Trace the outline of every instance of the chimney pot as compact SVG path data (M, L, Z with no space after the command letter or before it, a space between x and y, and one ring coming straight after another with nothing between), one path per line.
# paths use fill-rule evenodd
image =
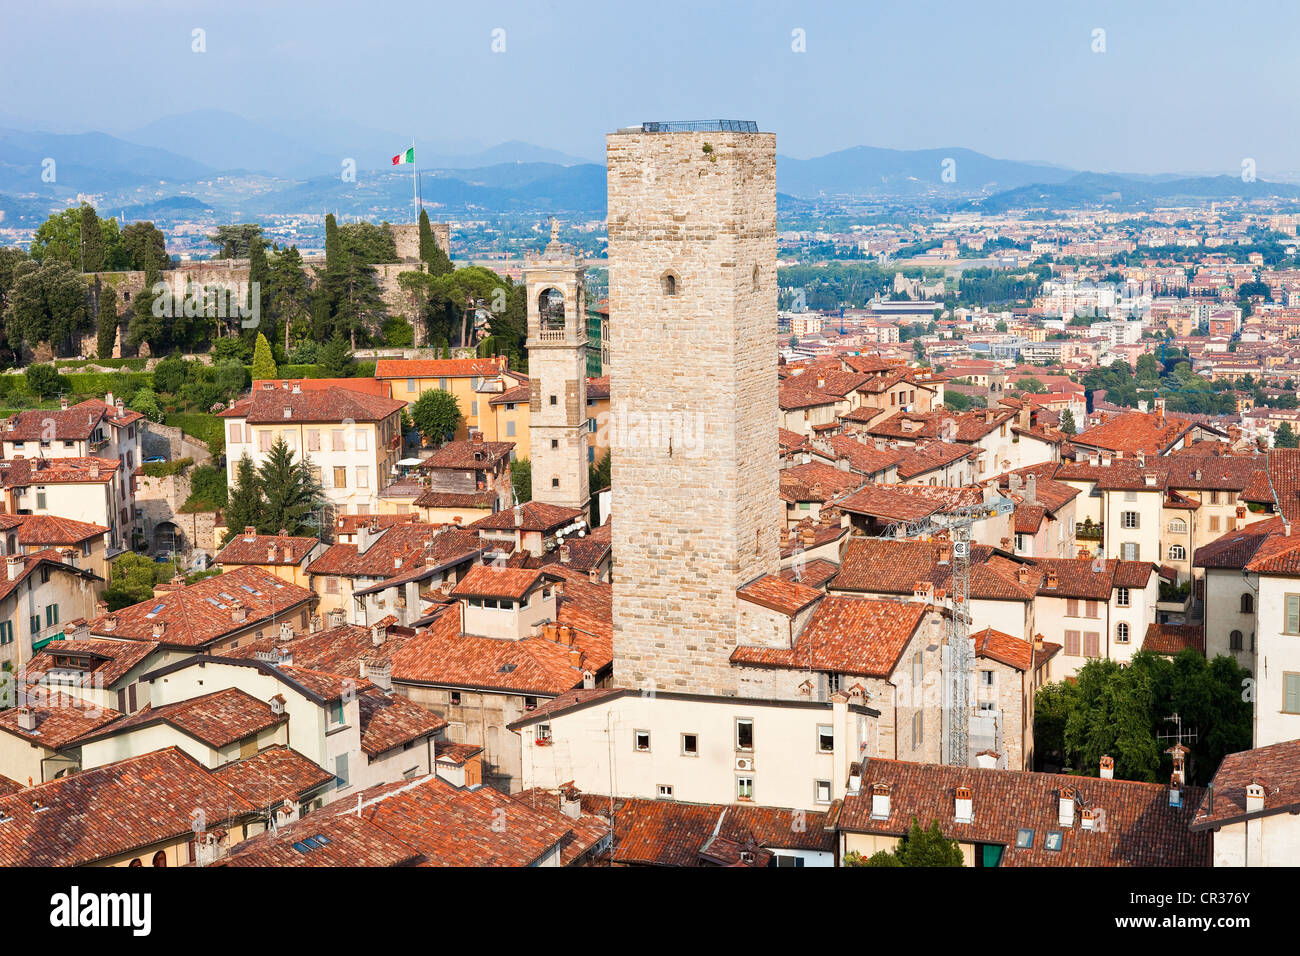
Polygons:
M872 801L871 818L878 820L888 819L890 815L890 786L883 784L872 784Z
M1068 828L1073 827L1075 802L1075 792L1073 788L1065 787L1060 790L1058 805L1058 822L1063 827Z

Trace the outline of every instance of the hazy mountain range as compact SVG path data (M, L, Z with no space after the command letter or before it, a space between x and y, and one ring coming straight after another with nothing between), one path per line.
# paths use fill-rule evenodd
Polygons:
M248 219L274 214L317 214L326 209L354 217L411 208L411 167L390 165L390 157L410 143L410 136L306 116L258 122L221 110L197 110L117 132L57 132L49 126L0 113L0 224L34 225L82 195L95 196L105 212L164 221L227 217ZM1300 186L1260 181L1245 184L1238 176L1151 175L1085 172L1047 163L998 159L964 148L899 150L860 146L809 159L777 156L778 189L783 196L816 201L851 199L918 201L949 208L971 207L993 212L1029 206L1138 205L1179 198L1206 199L1271 195L1300 198ZM515 140L487 147L472 142L424 141L415 139L423 202L452 215L555 211L598 218L605 214L605 170L601 163ZM344 177L347 162L355 165L355 180ZM54 160L54 182L47 181L49 159Z

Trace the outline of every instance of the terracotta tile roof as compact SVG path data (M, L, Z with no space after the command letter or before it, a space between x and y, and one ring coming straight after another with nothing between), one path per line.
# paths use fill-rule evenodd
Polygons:
M411 847L394 840L388 832L363 818L332 815L326 820L319 811L276 831L267 831L236 845L230 854L216 862L215 867L389 867L415 865L422 855Z
M478 519L466 527L473 529L508 531L550 532L584 517L584 513L580 510L534 501ZM522 519L522 524L516 525L516 516Z
M974 443L1015 418L1015 411L1008 409L979 410L963 413L954 413L948 409L941 409L928 413L916 413L900 412L869 427L869 434L901 440L937 439L966 444Z
M48 568L56 572L72 575L84 581L102 581L99 576L89 571L66 563L65 557L59 550L45 549L24 555L11 557L21 557L22 565L13 577L8 577L7 559L0 561L0 566L5 566L5 573L0 578L0 601L22 585L38 568Z
M780 498L788 502L818 501L823 503L840 494L862 487L864 480L863 476L854 472L841 470L830 465L813 462L782 469L779 473Z
M702 852L715 837L731 844L763 848L834 852L836 839L833 828L827 827L827 813L763 807L717 804L700 804L642 799L616 798L613 805L614 841L609 856L613 863L693 867L703 865ZM580 798L583 810L595 814L608 814L610 801L608 797L584 793ZM791 825L797 815L803 826Z
M25 786L7 777L0 774L0 796L7 796L21 791Z
M337 518L335 524L336 531L340 535L356 535L361 527L366 526L377 525L381 528L387 528L395 525L419 523L420 519L418 513L409 512L405 514L351 515L342 515Z
M897 836L906 835L914 817L924 826L935 820L946 837L966 843L1003 845L1001 866L1211 866L1210 836L1191 832L1187 828L1204 790L1190 786L1183 791L1182 807L1169 807L1168 786L1121 780L1005 770L965 768L871 758L863 767L861 792L845 796L838 823L842 831ZM972 789L973 818L971 823L955 822L955 791L958 786ZM885 819L872 819L872 787L877 784L890 787L890 815ZM1061 790L1077 792L1073 827L1063 827L1058 821ZM1104 811L1104 825L1087 832L1082 829L1082 808ZM1016 847L1017 834L1021 827L1034 830L1032 847ZM1047 849L1048 833L1062 834L1060 850Z
M1275 534L1266 537L1256 550L1254 555L1246 565L1244 569L1252 573L1290 575L1300 573L1300 535Z
M483 752L483 747L469 744L438 741L436 746L435 761L457 766L463 765L472 757Z
M884 471L891 467L899 464L902 459L906 457L906 449L877 449L874 444L865 443L851 435L837 435L828 437L827 441L837 456L848 458L851 470L868 477Z
M274 535L253 535L239 534L217 555L216 563L234 565L296 565L302 562L313 549L321 543L319 538L302 536Z
M520 600L538 585L546 576L544 572L534 569L499 568L491 565L479 565L472 568L456 585L450 593L450 597L493 597Z
M422 492L412 503L418 508L458 508L478 510L491 510L498 497L495 491L464 493L441 492L430 490Z
M386 694L377 688L358 695L361 728L361 747L369 756L375 757L409 742L436 734L447 726L447 721L441 717L400 695Z
M805 380L806 376L795 376L785 380L778 385L778 401L780 409L791 410L828 405L833 405L842 400L840 397L817 388L815 376L810 382Z
M123 715L119 712L46 687L30 686L22 689L18 697L20 705L0 712L0 729L36 745L52 750L59 750L78 738L119 720ZM35 729L28 731L19 727L20 709L25 705L35 717Z
M793 616L823 597L823 593L815 588L775 575L766 575L746 584L737 591L738 596L746 600L789 616Z
M881 408L875 408L868 406L861 406L848 412L837 416L841 422L868 423L886 414L888 410Z
M565 578L564 592L559 598L558 623L574 628L572 648L544 635L511 640L461 634L459 606L455 604L443 610L426 631L421 631L392 656L392 679L399 682L465 687L541 695L556 695L582 684L584 669L599 673L610 665L613 655L612 628L612 586L589 581L587 575L553 564L547 568ZM581 653L581 666L574 666L573 652Z
M923 485L874 483L833 502L842 511L874 517L890 522L917 520L948 509L979 504L985 496L981 488L951 488Z
M263 833L237 846L226 859L227 865L393 865L411 861L423 866L529 866L563 844L574 822L563 816L534 809L491 788L460 789L434 776L427 777L369 788L355 798L334 803L275 833ZM324 834L331 841L320 850L308 846L306 854L293 849L293 845L317 834ZM377 858L385 846L397 862ZM337 834L345 852L339 853L334 842ZM506 828L498 824L503 818L510 822Z
M228 651L225 656L235 658L253 658L282 651L288 656L272 663L290 663L311 670L357 679L362 678L362 661L386 661L415 634L411 628L391 627L385 628L383 644L375 646L372 627L360 625L342 625L312 634L301 634L286 643L275 636Z
M1208 790L1201 801L1191 825L1193 830L1219 827L1243 820L1246 815L1246 787L1252 784L1259 784L1264 790L1263 813L1297 812L1300 807L1300 740L1294 740L1227 755L1220 765Z
M327 704L334 702L354 694L361 696L375 686L368 680L358 680L345 676L304 667L295 663L278 665L274 667L277 671Z
M1109 601L1114 587L1118 561L1114 559L1099 561L1088 558L1035 558L1032 563L1043 573L1038 590L1038 596L1093 600L1104 602Z
M611 828L607 815L582 810L579 799L577 819L566 817L571 830L561 842L561 861L563 865L570 865L580 860L602 841L609 837ZM562 793L558 790L534 788L510 795L511 797L533 811L564 818Z
M250 393L275 390L292 392L295 387L304 390L325 390L333 388L342 388L367 394L385 397L389 395L389 387L384 383L374 378L321 378L317 379L283 379L253 380Z
M472 531L420 523L396 524L382 530L378 537L373 539L365 552L361 553L359 544L334 544L307 567L308 575L389 578L407 575L422 565L437 565L475 556L482 549L478 535Z
M38 547L79 544L102 536L111 531L109 527L53 515L26 515L14 516L19 519L17 538L18 543L25 547Z
M51 642L35 654L25 665L24 675L31 683L43 683L47 675L57 671L56 686L97 686L109 689L158 650L159 645L152 641L125 641L90 638L79 638ZM69 666L68 658L77 658L76 666Z
M504 459L508 458L515 447L515 442L497 442L465 440L447 442L432 454L421 462L420 468L428 470L446 469L453 470L488 470Z
M490 405L499 405L512 404L519 405L528 403L530 399L530 384L522 384L511 387L500 393L493 395L489 400ZM589 383L588 397L600 397L591 395Z
M150 599L97 618L89 627L94 635L121 640L156 641L164 647L200 648L236 631L248 629L260 623L275 624L314 599L313 591L280 580L255 566L241 566L190 585L156 595Z
M930 471L944 467L974 454L970 446L955 442L929 441L910 449L906 448L898 448L897 474L900 479L911 480Z
M260 808L272 807L286 800L298 801L334 780L333 775L290 747L277 744L265 748L254 755L225 764L211 772L215 777L250 803Z
M787 453L802 449L807 450L811 448L808 437L799 433L783 428L778 428L778 445L781 453Z
M378 422L396 414L406 403L383 396L364 393L347 388L334 387L321 390L308 390L299 392L285 391L281 389L257 391L228 410L219 413L219 417L244 419L250 424L319 423L323 424L338 423L348 420L359 422Z
M237 688L228 688L185 700L155 707L149 706L104 728L83 735L82 742L104 738L146 727L165 724L215 749L237 742L288 720L287 714L275 715L270 705Z
M800 566L793 566L781 571L781 577L790 581L795 581L809 587L821 590L840 570L840 566L820 558L805 562Z
M132 423L144 417L137 412L128 410L118 419L116 407L111 407L96 399L89 399L66 409L54 410L33 409L17 413L10 419L11 427L0 434L4 441L39 441L43 440L72 441L83 441L89 439L97 427L106 420L120 426ZM54 431L49 430L52 422Z
M412 499L418 497L424 490L424 486L419 479L412 477L408 478L401 478L391 482L377 494L380 499L400 501L404 499Z
M854 537L848 542L840 572L829 586L832 591L853 591L889 594L912 594L917 582L926 581L938 588L950 588L952 563L939 563L939 547L937 543L862 537ZM1031 601L1038 588L1041 572L1032 565L1010 561L994 562L994 549L981 545L972 545L970 563L970 595L972 599ZM1025 567L1025 580L1021 581L1015 569Z
M733 664L846 673L872 677L887 677L893 673L903 652L925 616L926 606L922 604L848 597L827 596L823 598L792 649L747 645L737 646L730 658Z
M1014 520L1014 532L1020 534L1037 534L1048 511L1043 505L1029 505L1021 503L1016 505L1013 516Z
M1269 536L1282 533L1285 526L1281 515L1264 520L1253 522L1241 528L1227 532L1211 542L1196 549L1193 566L1202 568L1239 570L1245 567Z
M376 362L375 378L380 379L478 377L499 375L505 367L495 358L473 358L469 359L382 359Z
M1154 413L1131 412L1119 415L1101 424L1078 433L1071 439L1075 445L1124 452L1126 456L1142 451L1149 455L1161 455L1193 427L1194 423L1187 419Z
M1153 622L1148 627L1141 650L1158 654L1175 655L1187 648L1205 654L1204 631L1203 626Z
M989 627L971 635L977 656L992 659L1023 672L1032 672L1034 665L1034 645L1022 638Z
M50 781L0 800L0 815L8 819L0 827L0 866L78 866L125 855L168 841L187 840L192 837L192 812L203 810L208 828L254 814L257 808L179 749L170 747Z
M838 521L830 522L813 522L809 519L804 519L795 529L790 531L788 538L783 537L779 555L784 559L792 557L797 553L817 549L850 535L850 529L842 526ZM805 529L812 529L812 541L804 541L802 535ZM782 524L782 531L787 530Z
M80 484L93 483L108 484L122 465L116 460L89 456L50 459L17 457L0 461L0 487L25 487L35 484Z

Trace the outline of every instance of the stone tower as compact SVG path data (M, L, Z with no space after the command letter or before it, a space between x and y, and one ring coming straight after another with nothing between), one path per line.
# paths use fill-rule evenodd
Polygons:
M527 254L524 268L528 302L527 309L530 394L530 446L533 500L589 512L588 440L586 400L587 320L584 287L585 268L579 255L559 243L554 220L551 239L542 254Z
M619 367L611 378L612 518L614 556L614 681L620 686L721 695L736 695L738 683L728 662L738 633L737 588L761 575L779 571L779 527L775 139L747 122L651 124L621 130L607 137L610 332Z

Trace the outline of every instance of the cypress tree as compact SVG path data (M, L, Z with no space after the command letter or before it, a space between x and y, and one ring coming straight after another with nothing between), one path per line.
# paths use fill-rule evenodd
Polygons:
M341 255L343 251L340 241L339 232L334 214L330 213L325 216L325 239L326 271L329 272L337 269L341 264Z
M118 299L115 287L109 284L99 297L97 324L97 355L101 360L111 358L113 349L117 342L119 322L118 315Z
M259 331L257 335L252 364L252 379L257 380L267 380L276 378L278 372L269 343L265 335Z
M88 273L104 271L105 247L99 219L93 207L84 203L81 208L81 271Z
M225 515L228 528L223 544L227 544L247 527L257 528L265 523L263 518L264 502L258 476L251 458L246 452L241 459L237 469L235 484L230 488Z

